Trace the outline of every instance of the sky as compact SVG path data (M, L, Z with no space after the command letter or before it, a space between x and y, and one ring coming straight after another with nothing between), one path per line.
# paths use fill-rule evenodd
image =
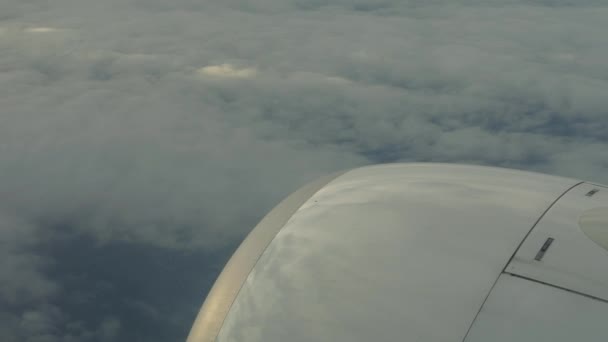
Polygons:
M608 23L608 3L604 0L428 0L104 0L0 0L0 341L183 341L207 292L229 256L259 219L286 195L319 175L363 165L390 162L455 162L510 167L608 183Z

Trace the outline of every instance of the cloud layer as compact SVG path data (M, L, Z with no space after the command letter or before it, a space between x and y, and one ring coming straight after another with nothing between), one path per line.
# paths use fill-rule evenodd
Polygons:
M3 1L0 12L0 246L0 314L0 337L7 341L137 340L173 340L182 338L208 287L232 249L257 220L283 196L312 178L331 171L377 162L408 161L468 162L529 169L608 183L608 65L607 7L603 1L395 1L391 0L119 1ZM140 282L125 284L128 275L146 268L155 269L166 258L174 281L141 293L159 274L142 271ZM153 321L153 315L173 316L141 337L133 334L133 322ZM98 301L113 303L102 313L92 313ZM123 257L120 261L109 257L117 253Z

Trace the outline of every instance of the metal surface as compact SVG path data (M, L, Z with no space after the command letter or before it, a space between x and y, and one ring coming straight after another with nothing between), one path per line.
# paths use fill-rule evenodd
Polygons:
M228 262L209 293L190 331L187 342L211 342L216 340L217 335L234 300L246 278L265 249L275 236L298 208L316 192L344 172L339 172L319 179L303 187L286 198L269 213L263 219L252 231L242 243Z
M599 207L588 210L582 213L579 219L579 225L581 229L590 239L608 251L608 206L604 207Z
M562 342L582 341L591 342L603 342L608 341L608 329L606 325L608 314L608 303L596 300L557 288L505 274L501 276L473 325L465 342L537 342L541 341Z
M425 342L462 341L487 295L510 258L536 221L557 198L578 182L574 180L505 169L443 164L392 164L355 169L337 178L314 195L299 208L271 242L249 275L227 316L218 336L218 341L388 341L403 340Z
M585 234L579 222L590 225L602 216L597 212L604 212L608 206L608 189L584 182L571 190L558 201L548 212L537 225L522 245L513 259L506 269L507 272L519 275L587 295L608 300L608 251L601 246L601 235L595 235L596 239ZM534 260L536 254L548 237L554 238L552 245L540 261ZM599 234L598 227L588 226L587 231L593 236L592 230ZM603 189L592 196L586 195L593 189Z

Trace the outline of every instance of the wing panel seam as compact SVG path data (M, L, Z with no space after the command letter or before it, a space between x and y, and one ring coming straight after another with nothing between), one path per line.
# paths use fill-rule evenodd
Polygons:
M537 219L521 241L503 268L502 272L499 273L479 308L472 321L462 341L465 342L471 330L481 311L501 276L502 274L507 273L506 269L513 259L525 241L537 225L548 212L564 195L585 182L581 181L573 185L568 188L553 201Z

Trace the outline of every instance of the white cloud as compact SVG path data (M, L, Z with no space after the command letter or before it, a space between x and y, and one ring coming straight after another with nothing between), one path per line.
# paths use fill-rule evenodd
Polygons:
M35 34L40 33L42 34L47 33L51 33L61 31L60 29L51 27L29 27L31 28L26 28L25 27L24 32L29 33L33 33Z
M238 79L251 78L257 75L257 69L249 67L239 68L234 66L228 63L223 64L206 66L199 69L197 71L200 75L221 78L229 78Z
M0 294L0 301L9 305L37 302L55 294L59 289L58 284L48 278L44 273L49 264L41 255L35 252L35 248L44 237L44 233L34 226L0 211L0 243L3 247L0 251Z

